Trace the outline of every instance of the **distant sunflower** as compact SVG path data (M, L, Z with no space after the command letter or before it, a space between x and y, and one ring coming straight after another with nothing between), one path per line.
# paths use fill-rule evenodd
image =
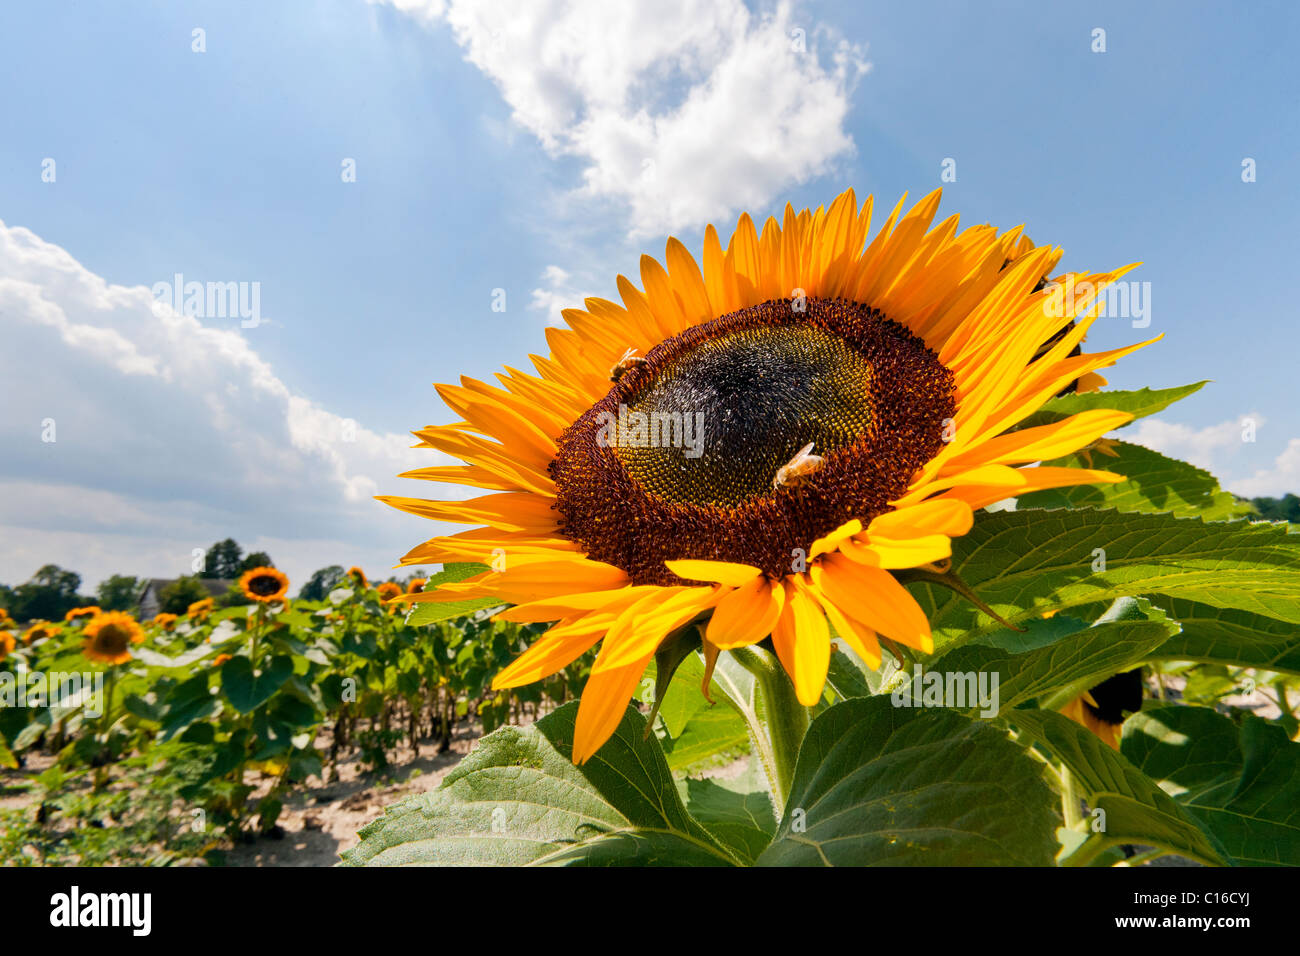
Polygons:
M356 566L351 566L347 572L347 576L352 579L353 583L360 588L365 589L369 587L369 582L363 570Z
M72 622L83 617L92 618L101 613L101 608L97 606L86 606L69 610L65 615L65 622Z
M257 567L244 572L239 581L239 587L246 598L261 603L269 603L283 600L287 594L289 583L287 576L273 567Z
M0 607L0 625L12 623L12 618L9 612L6 608Z
M379 584L377 588L378 593L381 600L386 601L392 598L399 596L404 593L402 587L396 583L390 581L386 581Z
M14 635L8 631L0 631L0 661L4 660L9 654L13 653L17 645Z
M214 608L214 600L209 597L192 603L187 607L186 614L187 617L196 618L206 617Z
M37 622L29 627L22 635L22 639L25 644L29 644L42 639L53 637L59 633L59 626L46 622Z
M705 231L702 268L678 240L668 239L665 266L643 255L640 288L618 276L622 305L594 297L563 313L569 329L547 328L550 356L532 356L537 375L507 367L498 386L468 378L438 390L461 422L415 431L422 444L468 463L419 469L404 476L474 486L492 492L466 501L381 497L392 506L435 520L482 526L418 545L402 563L481 562L495 569L407 600L440 602L482 597L514 606L499 617L516 622L558 622L494 680L496 689L517 686L551 675L600 641L601 649L581 699L572 756L586 761L612 733L655 651L669 634L707 617L704 638L717 651L741 647L770 637L802 703L812 706L821 697L830 655L829 625L874 667L882 660L878 636L930 653L933 645L927 616L891 571L931 566L951 556L951 538L969 532L976 509L1038 489L1122 480L1110 471L1030 466L1083 448L1133 416L1109 409L1082 412L1054 424L1011 430L1050 398L1071 387L1096 388L1095 371L1142 346L1083 355L1079 344L1097 315L1095 294L1129 270L1073 275L1075 296L1044 287L1062 252L983 224L959 232L955 215L930 228L941 197L935 191L900 218L902 201L868 244L871 199L860 209L851 190L815 212L790 208L758 232L746 213L725 248L712 225Z
M212 667L218 667L232 659L233 655L226 653L221 653L214 658L211 664Z
M165 631L171 631L174 627L178 619L178 615L165 612L160 612L151 619L152 624L159 627Z
M130 645L143 642L144 634L139 624L128 614L121 612L107 612L97 616L85 627L82 651L87 658L109 664L121 664L131 660Z
M411 594L420 593L423 589L427 581L427 578L414 578L407 584L406 593Z
M1141 667L1112 676L1072 701L1060 710L1062 714L1089 730L1115 750L1120 750L1123 723L1127 716L1141 709L1144 686Z

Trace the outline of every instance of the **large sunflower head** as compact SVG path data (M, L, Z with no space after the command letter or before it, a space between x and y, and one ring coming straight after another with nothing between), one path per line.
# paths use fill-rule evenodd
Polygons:
M130 645L144 642L143 628L128 614L123 612L106 612L94 617L84 630L83 653L87 658L112 665L126 663L131 659Z
M72 609L65 613L65 622L74 622L82 618L92 618L101 613L101 608L97 606L86 606Z
M13 634L8 631L0 631L0 662L9 656L15 649L17 643Z
M467 378L438 390L461 422L416 431L421 443L467 462L409 472L405 476L475 486L489 493L462 502L383 497L392 506L431 518L481 526L417 546L403 563L482 562L493 570L407 599L434 602L486 598L510 605L504 620L558 623L494 681L499 689L540 679L602 643L579 709L573 757L588 759L615 728L649 660L667 636L698 622L712 652L770 639L803 704L820 699L830 658L830 627L872 665L880 664L880 637L929 653L933 645L925 614L892 572L945 562L978 508L1047 487L1120 480L1109 471L1027 466L1082 448L1132 417L1120 411L1088 411L1047 426L1015 428L1045 401L1072 385L1097 386L1093 373L1140 346L1084 355L1080 343L1097 314L1096 294L1126 271L1068 276L1083 293L1062 301L1046 281L1062 252L983 225L958 231L955 215L933 226L938 191L902 215L902 201L868 243L872 201L859 207L851 190L825 209L786 212L759 231L745 214L725 247L712 226L705 233L702 267L678 240L668 240L665 263L641 257L641 288L619 275L620 304L595 297L563 313L569 329L548 329L549 357L532 356L536 375L508 367L495 385Z
M286 575L274 567L257 567L244 572L239 581L239 586L245 598L262 603L270 603L283 600L287 594L289 581Z

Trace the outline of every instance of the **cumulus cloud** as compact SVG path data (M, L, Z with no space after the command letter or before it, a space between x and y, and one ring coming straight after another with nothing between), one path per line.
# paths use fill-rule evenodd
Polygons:
M602 0L542 0L525 4L498 0L373 0L385 2L428 24L447 23L469 61L495 82L517 123L534 135L552 156L577 158L583 166L581 196L624 203L631 213L631 236L650 235L726 218L738 208L761 206L790 186L825 174L855 147L845 127L853 86L867 68L861 47L799 15L784 1L765 13L753 13L742 0L667 0L661 4L609 3Z
M377 572L433 527L397 515L370 499L381 487L411 493L392 477L400 470L437 463L443 456L411 449L410 435L379 433L292 391L260 356L234 320L211 324L158 305L150 288L117 286L90 272L65 250L26 229L0 223L0 327L3 331L6 405L0 428L7 454L0 466L0 521L6 544L0 551L0 581L23 581L38 565L51 561L81 572L90 583L113 572L166 576L186 571L192 550L230 534L250 549L264 548L297 580L323 564L369 559Z
M1169 456L1188 461L1214 474L1227 490L1244 497L1279 496L1300 491L1300 438L1293 438L1270 466L1246 474L1241 467L1241 454L1265 423L1265 418L1256 411L1242 417L1199 428L1152 418L1145 419L1121 433L1121 437Z

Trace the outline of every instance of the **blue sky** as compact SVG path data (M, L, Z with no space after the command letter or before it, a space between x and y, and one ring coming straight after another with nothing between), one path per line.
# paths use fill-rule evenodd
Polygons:
M435 528L370 502L371 492L419 493L392 472L427 462L404 451L408 429L451 419L430 385L526 362L559 304L579 306L583 293L614 297L614 274L634 274L642 250L659 256L669 231L697 250L705 221L727 233L737 214L828 202L847 185L889 207L904 190L917 199L939 185L944 159L956 161L940 212L1008 228L1024 222L1034 240L1065 247L1064 268L1103 269L1142 259L1134 280L1151 282L1151 328L1117 318L1100 321L1088 345L1105 349L1162 331L1167 338L1110 371L1114 387L1169 386L1210 377L1215 383L1141 430L1140 440L1212 468L1233 490L1255 494L1300 490L1300 419L1294 392L1293 271L1300 206L1299 70L1289 53L1300 19L1294 4L1080 3L809 3L779 6L685 0L636 14L605 4L464 4L437 0L76 4L56 1L6 4L0 11L0 50L10 77L0 123L0 351L13 396L2 413L0 582L22 580L47 559L82 572L90 583L111 571L164 576L185 571L191 549L227 535L267 549L298 578L323 564L365 561L376 573ZM215 316L161 333L140 309L149 288L178 274L197 281L259 283L263 323L252 329ZM1242 418L1258 421L1257 441L1240 441ZM58 423L58 442L39 441L44 419ZM807 53L787 54L795 30L806 34ZM1256 161L1256 182L1241 181L1245 157ZM1105 53L1092 52L1094 28L1105 29ZM491 310L496 289L506 290L506 312ZM41 180L45 159L55 160L55 182ZM346 159L355 160L356 182L341 180ZM338 437L353 422L361 440Z

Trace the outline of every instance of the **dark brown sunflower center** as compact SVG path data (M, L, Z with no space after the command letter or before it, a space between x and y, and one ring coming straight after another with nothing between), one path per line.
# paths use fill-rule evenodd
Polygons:
M776 577L789 573L814 540L856 517L867 523L905 490L916 470L942 448L945 421L954 415L953 376L917 337L864 304L811 299L797 312L788 300L773 300L692 328L662 343L620 377L608 394L560 437L552 468L563 532L581 543L592 558L623 568L638 583L679 583L663 563L680 557L749 563ZM821 462L786 468L809 443Z
M264 597L277 593L280 589L280 583L278 579L270 575L259 575L250 579L248 586L249 590L255 595Z
M114 654L119 654L126 650L130 642L130 635L127 630L115 624L107 624L100 628L94 638L94 645L96 649L102 652Z
M727 507L773 491L774 476L805 446L812 443L814 454L822 457L854 443L869 432L872 368L844 339L813 325L746 328L705 341L666 365L640 395L623 406L609 436L628 473L650 494L665 501Z

